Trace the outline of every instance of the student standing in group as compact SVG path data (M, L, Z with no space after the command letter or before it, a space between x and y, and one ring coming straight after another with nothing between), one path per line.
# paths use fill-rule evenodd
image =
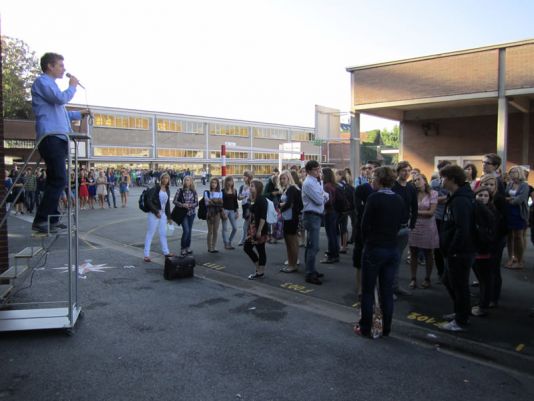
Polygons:
M99 204L101 209L104 209L104 204L105 198L107 191L107 186L108 184L107 177L105 176L103 171L99 171L98 176L96 180L96 196L97 194Z
M153 237L156 231L158 231L163 254L167 257L175 255L169 252L166 234L167 224L173 224L170 215L170 179L169 175L165 173L160 178L160 184L157 184L149 190L149 196L147 196L147 206L149 210L147 218L148 227L145 239L144 250L144 262L150 262L150 250Z
M324 168L323 173L324 191L329 194L329 199L325 204L324 223L328 244L328 250L326 253L326 258L322 259L320 263L325 263L330 264L339 262L339 249L338 226L337 224L338 220L338 213L334 207L336 200L336 182L333 170L329 168Z
M107 182L108 180L107 193L107 200L108 208L111 208L110 196L112 199L114 208L117 208L116 202L115 189L116 184L117 180L115 176L114 169L112 168L108 168L106 172Z
M93 170L91 170L88 175L87 181L88 189L89 197L88 195L89 203L89 208L94 209L95 200L96 198L96 181Z
M181 224L183 231L181 241L181 255L184 256L192 253L190 248L191 244L192 229L195 216L195 211L198 204L198 197L192 177L185 177L183 181L183 187L177 190L173 202L176 207L187 209Z
M243 246L247 234L248 228L248 219L250 204L249 197L250 199L250 184L253 178L252 171L246 170L243 174L243 184L239 187L238 198L241 202L242 209L243 225L243 230L242 237L238 245L239 246Z
M479 304L471 309L472 316L485 316L494 296L495 287L493 281L495 259L492 254L492 250L495 249L499 236L495 235L490 238L486 238L484 242L478 246L473 269L479 284L480 289ZM486 232L482 234L491 233L495 234L498 231L499 215L492 201L493 199L490 189L481 185L475 192L475 197L477 204L475 211L476 220L481 226L474 229L482 229ZM483 224L479 223L483 220Z
M265 244L267 240L267 227L266 220L268 204L267 199L262 195L263 191L263 183L258 180L252 180L250 186L250 210L247 237L244 244L244 251L250 258L255 265L255 273L248 276L249 280L261 279L265 276L266 257ZM256 247L256 253L254 250Z
M471 163L468 164L464 166L464 171L466 174L467 181L470 185L473 191L480 185L477 179L478 173L478 171L475 165Z
M272 201L276 210L279 210L279 204L280 200L281 190L279 183L279 172L277 168L274 168L272 176L268 180L265 186L263 195L268 199ZM273 235L276 223L268 225L268 242L272 244L277 244L277 239L273 237Z
M317 272L315 265L316 261L316 256L319 250L319 238L321 223L324 213L324 206L330 197L324 190L320 179L321 173L321 169L319 163L313 159L307 162L305 167L307 175L302 188L303 214L303 221L306 232L306 248L305 253L306 275L306 282L318 285L322 284L320 279L323 275Z
M24 185L25 199L25 203L28 213L32 214L35 204L36 197L37 179L36 175L32 171L31 167L27 167L26 172Z
M224 178L223 199L223 209L221 213L222 223L222 235L225 249L230 250L236 249L232 246L232 242L237 232L237 225L236 221L239 217L238 195L236 190L235 190L233 177L229 176ZM227 235L227 226L229 222L232 228L229 238Z
M474 230L474 195L466 179L464 170L460 166L450 165L440 170L440 174L443 179L443 186L451 193L446 205L442 229L440 233L440 244L446 263L445 275L443 281L453 302L454 308L454 313L446 316L449 321L439 326L442 330L455 331L463 331L468 323L469 317L471 312L469 282L470 271L474 261L476 250L473 236Z
M291 273L298 270L297 265L299 248L298 237L297 233L300 213L302 209L302 198L300 190L294 181L292 174L288 170L284 170L280 175L280 183L282 188L282 192L280 205L280 209L284 223L283 227L287 253L287 266L285 266L279 271L287 273Z
M411 173L412 167L408 161L402 161L397 164L397 180L392 188L393 192L397 193L404 201L404 207L400 229L398 235L398 245L401 258L408 243L409 236L409 232L415 228L418 214L417 190L413 184L408 182ZM397 269L394 284L394 291L395 295L411 295L410 292L399 286L399 269Z
M412 180L417 190L418 208L418 216L415 228L410 231L409 237L411 276L410 288L417 288L417 281L418 253L420 249L424 252L426 271L425 278L421 285L422 289L431 287L431 275L433 267L433 250L439 247L439 237L435 220L435 212L438 201L438 192L431 190L425 175L419 174Z
M497 179L497 192L503 195L505 195L506 186L504 182L503 178L499 172L502 161L501 157L494 153L490 153L485 155L482 163L484 175L491 175Z
M207 208L207 227L208 225L207 242L208 252L212 253L216 253L219 251L215 249L217 241L218 230L220 223L223 201L223 195L221 191L219 179L215 178L210 178L209 190L204 191L204 196L203 198Z
M127 171L126 170L122 170L122 174L119 181L119 191L121 195L121 199L122 207L126 207L128 198L129 188L131 180L129 175Z
M348 218L353 215L355 209L354 204L354 189L350 183L350 175L348 176L345 168L345 170L337 170L335 175L337 188L339 189L346 199L348 210L338 213L337 228L340 239L340 248L339 253L345 254L347 253L348 237Z
M522 269L524 265L523 257L526 244L524 232L528 227L529 215L528 205L529 193L529 187L525 180L524 168L517 166L511 168L509 172L510 182L506 187L507 219L509 231L508 240L508 248L509 260L505 267L512 269Z
M403 219L403 212L404 206L402 198L390 189L395 183L395 173L390 167L379 167L373 171L371 178L371 184L375 192L368 196L361 222L361 227L364 240L364 245L362 261L362 287L361 318L358 324L354 329L357 334L368 337L371 333L375 288L378 282L380 305L383 316L383 335L388 336L391 330L392 318L394 305L393 298L393 283L400 259L397 236Z
M438 203L436 207L435 216L436 223L438 234L440 233L444 215L445 207L448 197L449 192L443 187L443 179L438 176L437 178L432 180L430 184L432 190L436 191L438 194ZM434 258L437 270L440 280L442 279L445 269L445 265L444 258L439 247L434 250ZM437 164L438 172L443 168L451 164L451 162L447 160L444 160Z
M299 247L305 247L306 245L306 230L304 229L303 218L303 214L301 213L299 224L299 229L298 233L299 237ZM303 184L307 176L305 168L301 168L299 171L298 175L299 181L298 179L299 184L298 185L300 190L302 191ZM293 176L295 180L295 176L293 175ZM295 182L297 182L296 179Z

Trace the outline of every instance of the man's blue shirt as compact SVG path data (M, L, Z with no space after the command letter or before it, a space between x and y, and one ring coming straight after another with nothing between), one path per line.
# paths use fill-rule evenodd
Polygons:
M32 86L31 92L32 96L32 106L36 120L36 138L37 142L44 134L53 133L62 139L67 140L64 134L72 132L71 120L81 120L81 113L77 111L67 111L65 106L73 97L76 91L76 86L70 86L65 91L61 91L53 78L46 74L43 74L36 79Z

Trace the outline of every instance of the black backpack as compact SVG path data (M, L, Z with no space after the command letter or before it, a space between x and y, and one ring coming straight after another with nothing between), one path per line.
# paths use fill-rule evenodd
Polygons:
M481 202L474 201L474 239L475 247L478 253L488 253L493 250L497 239L497 216L495 211L486 205L479 203Z
M344 188L342 188L338 185L335 186L334 208L336 212L341 213L345 213L351 210L350 204L345 194Z
M355 203L356 205L355 196L355 190L351 185L347 184L345 184L343 188L344 195L347 200L349 204L349 211L351 211L355 209Z
M149 191L150 193L151 188L145 188L141 194L138 201L139 209L147 214L150 210L148 206L148 196L150 195Z

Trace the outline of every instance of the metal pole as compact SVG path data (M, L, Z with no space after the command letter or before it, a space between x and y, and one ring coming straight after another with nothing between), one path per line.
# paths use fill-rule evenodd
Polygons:
M79 263L79 246L78 229L79 225L78 206L79 193L78 178L78 147L79 143L75 140L73 140L74 144L75 154L75 165L74 173L75 187L75 191L74 195L75 199L74 222L75 226L74 230L75 238L75 270L74 287L75 285L74 294L74 302L77 308L78 306L78 285Z
M360 176L360 167L361 163L360 158L360 113L355 112L351 114L351 134L350 145L351 153L350 168L353 175L352 178L354 180Z
M224 145L221 145L221 175L223 178L226 177L226 145L222 144Z
M72 293L72 265L73 267L72 258L72 218L71 211L72 207L71 203L71 195L70 180L72 168L71 140L67 135L68 151L68 155L67 159L68 163L67 170L67 221L68 260L68 306L68 315L69 323L71 327L73 326Z
M506 73L505 63L506 55L506 49L499 49L499 59L498 82L498 109L497 132L497 154L501 157L502 161L501 165L503 172L506 171L508 139L508 104L505 96L506 82L505 83Z

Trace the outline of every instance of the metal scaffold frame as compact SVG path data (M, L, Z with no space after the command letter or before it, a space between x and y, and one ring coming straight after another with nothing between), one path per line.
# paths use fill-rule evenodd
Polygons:
M63 301L22 303L7 303L0 306L7 306L8 310L0 310L0 332L51 329L65 329L72 332L77 321L82 315L82 309L79 303L78 294L79 266L78 209L77 201L78 197L78 180L75 178L74 193L75 201L71 202L70 195L67 204L67 252L68 299ZM69 133L68 137L67 176L68 181L74 171L74 177L78 177L78 142L90 139L86 134ZM35 236L41 239L45 254L48 254L50 248L61 233L49 233ZM54 134L46 134L37 141L34 148L30 154L15 180L14 184L18 181L42 140ZM10 192L8 192L0 204L0 207L4 207ZM0 227L7 221L7 213L5 217L0 223ZM49 244L45 246L46 238L51 238ZM70 191L70 181L66 184ZM48 226L50 228L50 219L49 215ZM74 161L72 154L74 149ZM34 308L29 308L30 304Z

